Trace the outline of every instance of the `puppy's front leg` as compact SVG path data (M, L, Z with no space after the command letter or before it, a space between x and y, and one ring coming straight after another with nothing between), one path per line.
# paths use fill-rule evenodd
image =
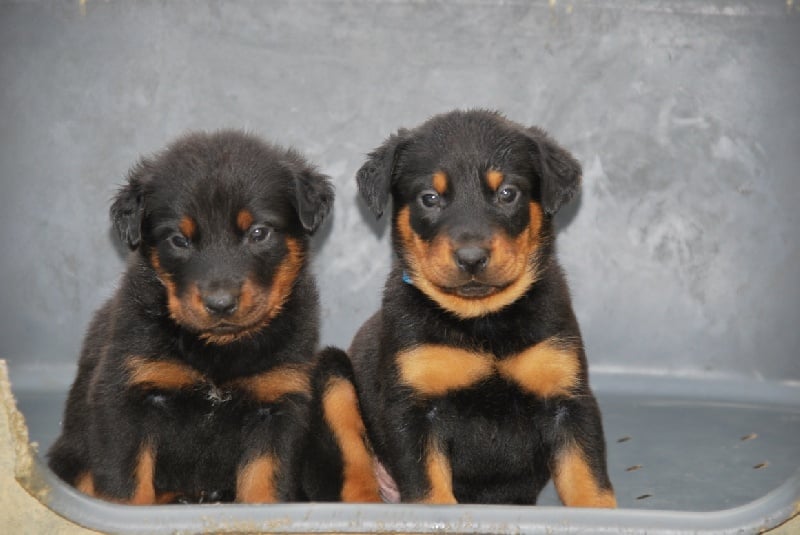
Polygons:
M201 374L181 362L165 358L146 357L139 355L124 355L120 361L121 365L110 365L99 370L98 375L91 383L89 395L92 408L89 445L91 464L89 472L81 475L76 482L76 487L88 494L111 501L141 505L155 504L160 500L155 485L155 477L159 440L163 426L164 410L168 411L170 395L204 383Z
M156 459L156 451L153 444L145 439L140 443L130 445L126 448L117 447L105 453L105 458L92 472L84 474L76 483L76 487L83 492L92 496L111 501L132 505L150 505L158 503L154 482Z
M566 402L560 410L565 421L560 425L564 433L556 446L551 463L552 476L558 495L564 505L582 507L616 508L616 498L607 473L605 448L605 444L600 415L595 399L591 395Z
M437 436L430 420L431 410L415 406L411 411L393 416L389 416L392 421L401 423L389 437L386 443L389 455L385 461L398 486L402 502L413 503L444 504L453 504L457 503L453 490L453 482L450 459L445 446Z
M241 431L240 443L243 453L237 469L236 480L236 501L242 503L271 503L298 500L302 470L301 465L308 425L310 398L309 371L307 366L285 365L249 377L238 379L229 384L236 391L235 396L244 396L248 407Z

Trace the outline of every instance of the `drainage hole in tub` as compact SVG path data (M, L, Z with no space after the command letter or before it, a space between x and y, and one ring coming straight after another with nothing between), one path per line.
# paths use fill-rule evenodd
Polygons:
M623 443L631 440L633 438L630 436L625 436L618 438L616 442L619 443Z
M746 441L754 439L758 437L759 436L755 433L751 433L740 437L740 441Z
M625 471L627 472L631 472L639 470L644 467L642 466L644 465L638 464L626 468Z
M637 497L636 496L636 500L643 500L652 497L652 494L644 494Z
M761 469L765 468L769 466L769 462L768 461L764 461L753 466L753 469Z

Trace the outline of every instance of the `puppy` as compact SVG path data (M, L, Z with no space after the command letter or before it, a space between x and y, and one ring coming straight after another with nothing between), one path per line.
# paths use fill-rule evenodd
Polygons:
M127 504L220 501L256 503L292 500L310 496L300 487L309 416L312 365L318 338L318 294L308 264L309 239L331 209L334 196L330 181L296 153L234 130L214 133L192 133L174 142L162 153L142 159L132 170L110 209L115 229L133 251L116 294L96 313L85 337L78 373L69 394L61 434L49 452L49 466L65 481L92 496Z
M385 286L382 308L359 329L350 348L365 424L373 449L394 480L403 502L534 504L541 489L552 476L561 501L568 506L615 507L615 497L607 473L601 415L588 383L587 368L579 327L571 307L568 288L555 256L553 216L579 189L581 170L579 163L540 129L523 127L492 111L456 111L434 117L413 130L402 129L377 148L357 173L358 189L371 210L378 218L392 196L392 245L397 258Z

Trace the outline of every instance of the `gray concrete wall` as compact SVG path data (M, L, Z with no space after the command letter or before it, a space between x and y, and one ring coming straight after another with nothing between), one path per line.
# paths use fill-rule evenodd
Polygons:
M583 195L560 215L560 256L567 271L594 370L734 376L800 381L800 176L800 8L791 1L623 1L304 1L42 1L0 2L0 356L10 361L12 380L39 386L63 386L71 380L83 332L93 310L112 293L124 261L107 216L109 201L132 163L188 129L240 127L302 150L336 181L335 215L318 239L315 266L322 292L324 343L346 345L359 325L377 306L390 259L386 223L374 224L357 199L354 176L366 153L399 126L413 126L431 115L456 107L495 107L517 121L543 126L581 159L585 170Z

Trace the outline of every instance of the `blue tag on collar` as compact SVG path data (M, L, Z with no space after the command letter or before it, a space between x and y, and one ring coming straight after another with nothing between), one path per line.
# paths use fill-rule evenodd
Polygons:
M404 271L403 271L402 275L402 279L405 283L413 286L413 282L408 272Z

